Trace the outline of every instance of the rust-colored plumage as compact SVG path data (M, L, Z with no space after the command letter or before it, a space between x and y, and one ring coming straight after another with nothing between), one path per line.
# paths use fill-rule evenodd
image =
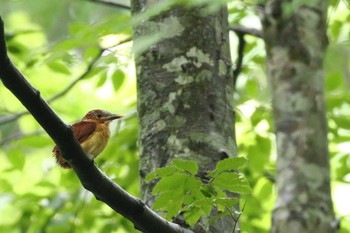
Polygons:
M97 109L88 112L82 119L82 120L72 125L73 132L75 137L78 141L82 147L84 151L92 157L95 158L101 153L107 144L110 136L109 123L114 120L122 117L122 116L110 113L106 111ZM69 163L62 157L59 149L56 145L53 149L53 153L56 159L56 161L61 167L66 168L70 168Z

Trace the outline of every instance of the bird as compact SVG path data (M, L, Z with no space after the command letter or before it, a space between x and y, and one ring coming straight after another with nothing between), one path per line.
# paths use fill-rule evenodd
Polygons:
M105 110L96 109L88 112L80 121L75 123L71 125L73 132L74 136L80 144L84 151L94 159L103 151L107 144L110 137L109 123L116 119L122 118L123 116L117 114L113 114ZM63 168L72 168L69 164L62 156L60 150L56 144L52 151L58 165L59 165Z

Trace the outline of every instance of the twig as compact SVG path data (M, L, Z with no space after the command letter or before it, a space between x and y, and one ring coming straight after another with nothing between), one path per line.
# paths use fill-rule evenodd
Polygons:
M124 43L131 41L132 37L129 37L124 40L121 41L117 44L107 48L100 49L99 53L96 56L88 65L85 71L77 78L64 89L48 99L47 102L50 103L58 99L68 93L77 83L85 78L91 71L97 62L102 56L105 51L114 47L116 47ZM5 116L0 118L0 126L18 119L25 115L29 114L29 112L27 111L23 111L9 116Z
M68 93L76 84L87 76L91 71L93 67L100 58L105 50L104 49L100 49L99 53L96 56L91 62L83 73L71 83L64 89L58 93L51 97L47 100L48 103L52 102Z
M231 26L230 25L229 30L236 32L235 33L243 34L244 36L245 34L253 36L260 38L262 38L262 32L260 30L252 28L249 28L241 26Z
M238 43L237 54L238 54L237 58L236 67L233 72L233 78L234 86L235 88L238 77L242 70L243 61L244 53L244 49L246 42L244 38L246 34L258 37L258 38L262 38L262 32L256 29L243 27L244 26L230 26L229 29L235 32L238 38Z
M87 76L91 71L94 66L97 62L102 56L105 51L118 46L124 43L131 41L131 37L128 37L117 44L107 48L101 48L99 52L96 56L90 63L87 67L85 71L76 79L64 89L58 93L48 99L47 102L50 103L55 100L63 96L69 92L76 84Z
M22 138L34 136L41 135L45 132L42 130L37 130L35 131L34 131L30 133L23 133L21 132L10 136L5 138L4 139L0 141L0 147L1 147L10 142L14 140L17 140Z
M87 0L87 1L95 3L98 3L114 7L122 8L123 9L130 10L130 6L126 4L116 2L112 1L102 0Z
M23 133L21 132L7 137L0 141L0 147L1 147L11 142L12 141L21 139L26 137L30 137L39 135L44 134L45 131L41 130L37 130L29 133ZM125 121L129 119L133 118L137 116L137 112L135 111L131 113L125 116L124 116L122 120ZM118 132L121 126L121 121L117 121L116 132Z
M242 208L242 209L237 218L236 220L234 217L233 217L235 221L234 228L233 229L233 233L235 232L237 224L239 220L241 215L244 211L246 204L247 201L246 200Z
M115 211L131 221L137 230L147 233L193 233L191 230L185 229L178 225L165 220L149 208L139 199L129 194L98 169L91 158L85 153L74 136L71 127L66 124L62 121L42 98L39 91L33 87L13 64L7 55L6 46L4 35L4 27L2 19L0 17L0 61L1 67L0 72L0 76L3 83L17 98L28 110L36 120L54 141L62 153L63 158L69 162L82 184L84 188L93 193L97 200L104 202Z
M236 33L238 38L238 45L237 52L238 56L237 58L236 67L233 72L233 77L234 87L236 87L236 84L238 77L242 70L243 61L244 53L244 49L246 42L244 38L244 34L238 33Z
M14 121L25 115L30 114L26 111L23 111L12 115L6 116L0 118L0 126L7 123Z

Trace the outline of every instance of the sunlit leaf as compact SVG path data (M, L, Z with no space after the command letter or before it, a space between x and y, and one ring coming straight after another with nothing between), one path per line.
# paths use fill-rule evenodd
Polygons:
M93 67L84 77L84 79L88 79L97 75L101 73L106 71L106 68L101 66L96 66L98 67Z
M53 61L48 63L47 62L48 67L54 71L59 72L57 73L69 74L71 73L69 69L63 62L57 61Z
M102 72L100 73L99 74L99 78L96 84L96 87L100 87L104 85L105 84L107 80L107 76L106 72Z
M113 86L115 91L118 91L122 85L124 81L125 77L125 73L121 70L119 69L115 71L112 76L112 80Z
M198 164L194 161L183 160L179 159L176 159L171 162L175 165L175 166L188 172L194 175L198 172Z
M222 160L217 163L216 168L213 172L209 172L209 175L212 176L216 176L222 172L225 171L232 171L237 169L243 166L247 163L247 159L243 157L237 157L233 158L229 158Z
M213 181L214 185L220 188L231 192L244 193L249 193L252 191L251 190L247 181L238 174L237 173L229 172L224 172L217 175Z
M84 60L89 61L92 59L94 59L101 53L101 49L98 47L90 47L86 49L84 53Z

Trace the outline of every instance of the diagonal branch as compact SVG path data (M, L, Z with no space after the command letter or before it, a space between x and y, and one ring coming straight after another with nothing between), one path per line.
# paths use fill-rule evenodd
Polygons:
M15 114L6 116L0 118L0 126L7 123L14 121L20 118L25 115L29 114L29 112L27 111L21 111L23 112L19 112Z
M39 91L33 87L13 64L7 55L3 21L0 16L0 62L1 66L0 73L1 80L5 86L11 91L26 108L60 148L63 157L69 162L85 189L91 191L97 199L103 202L132 222L136 228L143 232L150 233L191 233L192 231L183 228L176 224L169 222L162 218L149 208L139 199L130 195L97 168L94 164L91 158L86 155L77 141L74 137L71 127L66 124L58 117L41 96Z
M102 56L105 51L112 48L112 47L116 47L127 42L131 41L131 39L133 38L129 37L125 39L116 44L111 47L105 48L101 48L99 52L96 56L90 63L87 67L85 71L76 79L71 83L64 89L58 93L51 97L47 100L48 103L52 102L68 93L78 82L82 80L90 73L97 62Z
M104 52L111 48L101 48L99 52L96 56L88 65L85 71L78 77L70 83L67 87L48 99L47 102L50 103L60 98L69 92L78 82L82 80L90 73L97 62L102 56ZM23 111L12 115L6 116L0 118L0 125L3 125L16 120L20 118L25 115L29 114L29 112L27 111ZM131 41L131 37L128 37L117 44L112 46L112 47L116 47L124 43Z
M45 132L42 130L37 130L30 133L26 133L20 132L18 133L5 138L0 141L0 147L1 147L12 141L21 139L27 137L42 135Z
M47 102L49 103L63 96L69 92L77 83L83 79L89 74L96 63L102 55L105 50L104 49L100 49L99 53L96 56L90 63L84 72L77 78L67 86L67 87L56 94L48 99Z

